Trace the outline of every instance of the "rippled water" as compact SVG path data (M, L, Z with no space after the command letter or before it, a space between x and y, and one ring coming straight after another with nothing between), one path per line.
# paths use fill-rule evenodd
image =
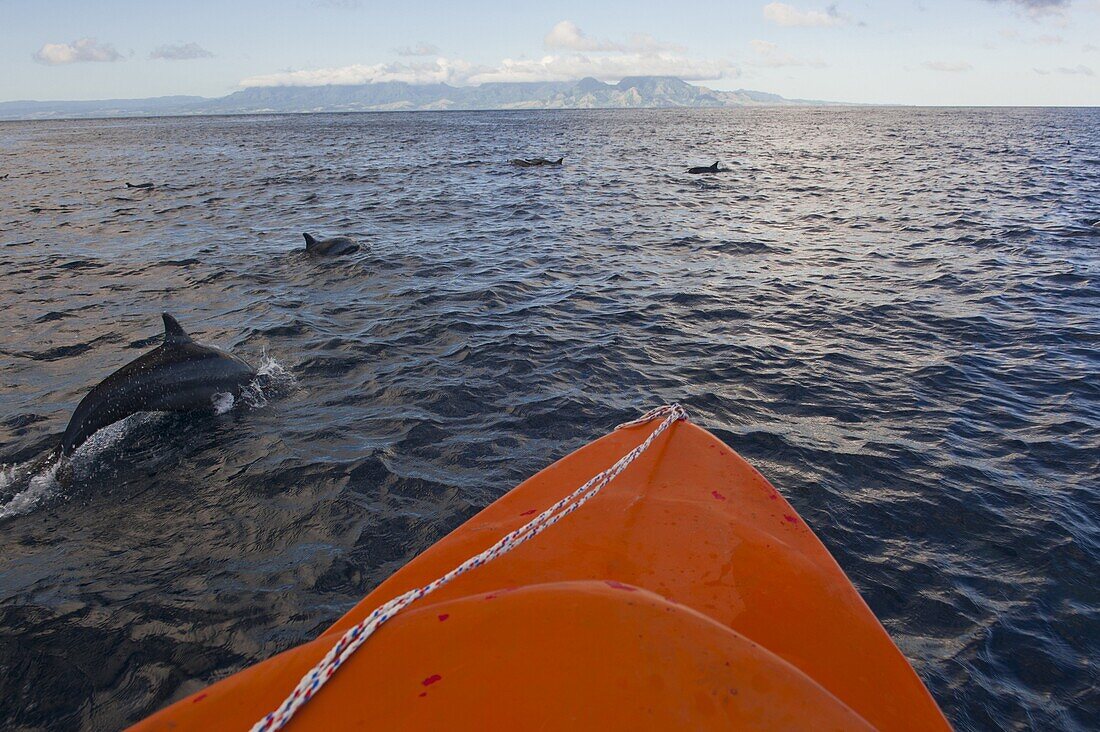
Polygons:
M282 116L0 124L0 408L0 727L114 728L319 632L389 573L528 475L658 402L679 401L775 482L831 549L959 729L1089 728L1097 719L1100 424L1100 110L940 110L859 108ZM284 389L219 415L135 417L89 449L68 487L46 479L29 495L12 474L53 447L79 398L95 383L160 340L160 311L171 311L197 338L289 372ZM354 235L369 246L345 261L310 261L298 252L302 232ZM566 155L563 168L515 169L508 158ZM703 179L680 171L716 158L731 172Z

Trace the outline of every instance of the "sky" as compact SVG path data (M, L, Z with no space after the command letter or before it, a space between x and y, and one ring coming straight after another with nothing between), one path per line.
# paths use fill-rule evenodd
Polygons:
M177 95L221 96L248 86L348 83L395 80L463 85L497 81L569 80L592 76L611 83L629 75L670 75L716 89L754 89L791 97L851 102L929 105L1100 105L1100 0L792 0L787 3L727 0L662 0L550 2L385 0L189 0L185 2L114 0L0 0L0 100L103 99Z

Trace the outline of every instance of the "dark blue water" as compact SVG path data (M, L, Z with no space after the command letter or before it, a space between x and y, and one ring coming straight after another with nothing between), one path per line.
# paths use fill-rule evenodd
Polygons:
M1095 660L1100 656L1100 111L863 109L859 108L283 116L0 124L0 271L0 600L0 727L117 728L205 684L315 635L388 574L525 477L652 405L677 400L771 478L836 556L959 729L1091 729L1100 709ZM197 338L232 350L277 376L277 388L219 415L130 419L78 456L72 483L20 480L18 467L51 449L80 398L94 383L159 341L161 310L171 311ZM302 232L353 235L369 246L345 261L315 262L298 254ZM562 169L515 169L508 158L566 155ZM702 179L681 170L717 159L731 172ZM153 190L126 189L123 182L155 182Z

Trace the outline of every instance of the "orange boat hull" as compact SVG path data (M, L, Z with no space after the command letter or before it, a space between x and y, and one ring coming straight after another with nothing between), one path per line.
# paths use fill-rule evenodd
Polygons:
M931 696L829 553L788 503L758 472L710 433L689 423L676 423L594 499L539 536L419 600L379 629L290 722L289 730L324 729L481 730L505 727L560 729L834 729L929 730L950 729ZM617 431L571 454L518 486L391 576L320 637L242 671L151 716L133 729L247 728L272 711L348 629L385 601L438 577L524 523L627 453L655 429L656 422Z

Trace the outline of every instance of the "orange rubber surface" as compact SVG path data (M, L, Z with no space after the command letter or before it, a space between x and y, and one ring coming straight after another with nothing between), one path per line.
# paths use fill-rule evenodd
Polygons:
M750 465L704 429L680 421L590 502L534 539L418 601L381 627L289 723L286 730L379 729L426 730L542 729L719 730L737 729L938 730L950 728L922 683L831 556L786 500ZM658 425L654 422L617 431L586 446L525 481L395 573L318 638L244 670L149 717L133 729L246 729L274 709L347 629L385 601L440 576L557 501L636 446Z

